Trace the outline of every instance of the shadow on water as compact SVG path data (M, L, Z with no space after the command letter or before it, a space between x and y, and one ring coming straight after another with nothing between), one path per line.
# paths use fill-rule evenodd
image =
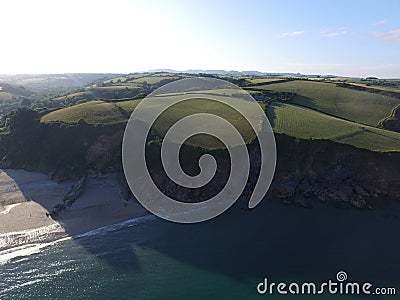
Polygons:
M38 173L31 173L20 170L1 170L4 174L9 177L9 182L5 185L1 187L0 196L0 200L7 199L6 205L27 201L40 206L45 209L30 213L30 212L23 213L26 217L26 228L44 228L49 225L53 224L46 212L52 210L56 204L61 203L63 198L73 185L72 181L57 183L49 179L46 175ZM139 267L136 256L129 245L124 240L112 235L108 235L106 243L99 242L93 243L93 239L84 237L75 239L88 251L99 258L106 261L115 268L123 270L136 269ZM27 232L25 237L24 233L17 234L16 238L20 240L22 244L34 244L39 242L46 242L65 235L56 229L56 232L37 229L37 232ZM72 236L77 229L73 219L66 222L60 222L62 227L68 235ZM82 214L86 214L87 219L83 223L91 222L91 219L98 221L99 216L93 216L93 210L84 208ZM80 214L76 216L77 220L82 219L82 215ZM0 213L0 226L3 221ZM94 235L93 236L96 240L100 239ZM113 257L111 260L109 254Z
M399 285L400 252L400 221L397 210L358 211L353 209L345 210L316 205L311 209L305 209L280 205L277 201L265 199L261 204L251 211L243 209L244 203L239 203L217 218L197 224L177 224L159 219L138 224L132 228L125 225L115 232L81 237L75 239L85 250L115 269L129 272L142 270L137 249L149 249L180 262L209 272L222 274L239 281L245 281L251 278L261 279L267 276L276 280L314 280L319 282L335 278L337 271L345 270L351 279L361 282L368 281L376 283L383 282ZM24 192L23 184L20 191Z
M175 260L215 273L220 273L240 281L244 281L250 278L263 278L267 276L279 280L323 280L334 279L338 271L345 270L353 280L362 281L400 283L398 272L400 265L399 251L400 245L398 238L400 229L398 220L383 218L379 213L327 208L301 209L264 201L256 210L245 211L235 207L217 218L203 223L186 225L159 220L138 225L134 231L126 230L123 239L119 233L113 242L111 233L102 243L102 236L92 237L96 242L86 238L76 240L90 252L116 268L139 270L140 266L135 251L135 247L154 250Z

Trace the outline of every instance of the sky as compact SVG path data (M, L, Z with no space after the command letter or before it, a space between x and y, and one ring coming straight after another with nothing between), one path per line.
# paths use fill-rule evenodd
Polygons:
M274 1L176 0L163 1L141 0L86 1L64 0L38 0L32 1L6 0L0 2L0 74L37 73L64 73L87 72L127 73L159 69L187 70L191 69L214 70L256 70L266 72L289 72L307 74L330 74L359 77L374 76L382 78L400 78L400 0L372 1L365 0L359 1L314 1L310 0L298 1L278 0Z

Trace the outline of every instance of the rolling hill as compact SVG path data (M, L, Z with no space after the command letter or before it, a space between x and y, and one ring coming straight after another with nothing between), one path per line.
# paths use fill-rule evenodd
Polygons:
M0 82L0 102L12 100L18 100L16 99L32 96L34 93L31 91L25 88L25 87L8 84L9 83Z
M49 113L42 117L41 121L44 123L59 122L67 124L73 124L77 123L82 120L89 124L113 124L123 122L125 122L127 119L116 105L112 103L108 103L100 100L95 100L65 108L60 109Z
M291 104L274 102L268 105L267 114L275 133L283 133L295 137L305 139L328 139L337 142L375 151L400 151L400 133L363 125L353 122L341 119L307 108Z
M276 132L303 139L326 139L339 143L352 145L359 148L385 152L392 151L400 151L400 133L383 129L378 127L380 121L393 114L393 108L400 104L400 99L363 91L359 91L341 87L331 83L320 82L312 80L299 80L287 79L284 83L281 78L248 78L249 82L254 85L248 89L262 91L272 91L277 94L294 95L289 101L268 100L260 103L266 111L271 124ZM127 122L131 112L135 109L140 99L121 101L116 97L119 91L129 91L133 86L154 85L161 83L165 80L175 80L180 78L175 74L145 74L133 74L108 80L105 85L91 86L85 90L94 100L54 111L42 116L42 123L60 122L70 124L76 124L80 119L89 124L100 124L107 125ZM202 99L202 103L194 105L188 103L179 105L167 111L154 125L154 129L162 134L177 120L187 115L198 112L198 107L202 107L202 112L208 112L215 113L229 120L239 128L248 137L254 137L244 123L233 112L210 101ZM205 98L207 94L220 97L224 97L230 94L222 89L217 92L203 91ZM106 92L111 99L102 100ZM161 94L159 102L163 98Z
M291 101L293 103L311 108L327 114L353 121L359 123L373 126L377 126L380 121L388 116L396 105L400 104L400 99L398 99L382 95L339 87L331 83L325 83L313 81L299 80L295 80L282 83L270 84L263 86L257 86L257 89L261 89L283 92L297 93Z

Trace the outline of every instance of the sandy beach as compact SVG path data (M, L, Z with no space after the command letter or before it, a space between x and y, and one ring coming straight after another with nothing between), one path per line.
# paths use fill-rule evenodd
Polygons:
M45 214L50 212L54 206L62 202L63 198L75 183L71 181L58 183L50 179L44 174L22 170L8 170L0 170L0 250L8 248L36 242L47 242L61 237L78 235L100 227L117 223L148 214L146 210L135 200L131 199L127 201L122 198L120 185L118 181L117 174L113 173L87 179L83 193L76 200L73 205L64 209L54 218Z

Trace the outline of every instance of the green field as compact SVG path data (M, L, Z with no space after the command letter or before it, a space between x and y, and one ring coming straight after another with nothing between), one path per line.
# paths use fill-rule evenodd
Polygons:
M91 101L84 103L61 109L51 112L42 117L41 122L45 123L56 122L60 122L70 124L77 123L80 119L84 120L87 124L113 124L127 121L123 114L117 106L112 103L108 103L103 101L95 100L97 101Z
M377 125L379 121L390 115L391 111L395 106L400 104L400 100L378 94L360 91L339 87L332 83L301 80L296 80L280 83L272 83L282 78L251 78L258 83L268 81L272 82L265 85L257 85L256 89L296 93L295 97L288 102L281 102L279 97L268 104L267 113L275 132L306 139L326 139L375 151L400 151L400 133L373 127ZM132 112L141 100L118 101L115 97L122 97L125 91L132 91L130 84L142 85L145 80L150 84L156 83L161 80L175 78L175 74L157 74L152 76L147 74L140 76L136 75L128 75L128 82L122 77L111 86L99 87L89 87L83 92L97 99L54 111L42 117L42 122L61 122L71 124L77 123L81 119L90 124L113 124L126 122ZM153 125L154 130L163 136L174 123L186 116L200 112L213 113L222 117L232 123L242 134L247 143L255 139L255 134L247 122L235 111L225 105L208 99L231 96L238 92L232 89L222 88L206 91L184 93L196 98L179 103L162 114ZM219 142L203 135L191 139L189 143L209 148L220 147ZM153 98L154 104L146 107L147 110L158 109L161 102L176 97L182 97L182 93L160 94ZM110 102L99 100L110 98L119 102ZM267 104L262 101L261 106L265 111Z
M142 77L132 80L132 82L141 83L147 82L149 84L156 84L163 80L176 80L181 78L181 76L170 75L168 76L158 75L160 76L155 75L153 76L148 76Z
M131 74L127 75L110 79L103 81L106 84L112 84L127 83L130 81L143 76L142 74Z
M284 78L281 77L281 78L262 77L256 77L258 78L253 78L249 80L250 82L254 84L267 83L271 83L276 81L280 81L284 79Z
M115 105L121 108L125 111L130 114L135 109L137 105L141 100L142 99L137 99L139 100L131 100L127 101L115 102Z
M389 115L393 107L400 103L400 99L393 98L377 94L338 87L334 84L328 83L323 83L312 81L296 80L283 83L270 84L263 86L257 86L257 88L282 92L293 92L297 94L291 102L312 108L328 114L354 121L360 123L375 126L383 119Z
M61 101L65 100L67 101L76 98L83 98L87 99L89 97L88 93L84 92L74 92L76 93L71 93L67 95L63 96L56 97L51 100L57 101Z
M65 96L57 97L52 100L59 101L70 101L74 99L85 101L86 100L95 100L99 99L110 100L115 100L128 98L132 98L141 92L141 88L135 84L129 85L118 85L102 87L93 86L88 88L81 92L72 93Z
M20 98L21 97L28 97L32 95L33 93L25 88L20 86L12 85L0 82L0 101L2 102Z
M100 96L113 97L113 93L115 94L117 93L126 91L127 92L135 92L140 91L140 87L139 87L135 85L112 85L114 86L100 87L90 87L85 90L86 93L90 93L98 97Z
M44 123L59 122L70 124L78 123L81 119L90 124L115 124L127 121L131 112L135 109L140 100L123 101L112 103L96 100L57 110L47 114L40 121ZM242 135L246 142L251 142L255 137L255 133L247 122L238 112L224 104L212 100L208 100L206 93L203 98L191 99L177 104L167 110L157 119L153 126L154 130L163 136L174 123L182 118L199 112L216 114L232 123ZM203 136L201 137L197 136L190 139L190 144L210 148L216 148L220 147L220 143L213 138ZM153 98L154 104L146 107L145 109L150 111L155 109L159 109L159 101L163 101L162 97ZM262 109L265 110L265 104L261 104ZM244 105L248 105L247 101L242 101ZM221 130L220 136L224 134ZM196 97L201 96L196 93ZM174 98L171 95L169 99ZM220 98L225 96L216 96ZM257 124L261 125L261 121Z
M204 95L204 98L200 99L191 99L180 103L173 106L160 116L154 124L154 127L163 137L170 127L177 121L187 116L195 114L200 112L205 113L215 114L230 122L241 134L244 140L248 143L254 140L255 134L249 123L235 110L228 106L222 103L207 99L207 95ZM214 148L218 147L219 143L216 144L215 139L205 135L192 138L190 142L191 144L209 148ZM218 135L222 136L227 133L222 129L216 128L217 133L220 129ZM257 125L261 126L263 120L258 120ZM247 101L240 100L244 105L248 105ZM265 104L261 104L262 109L265 110ZM193 127L196 128L197 124L193 124ZM160 99L154 99L157 101L163 101ZM157 110L157 104L153 107ZM152 107L148 107L148 109L154 109ZM220 98L224 96L216 96Z
M0 101L4 101L11 100L13 96L11 93L7 93L7 92L0 91Z
M122 83L125 84L136 83L141 84L145 81L149 84L155 84L160 82L161 80L166 79L178 79L186 76L184 75L178 75L170 73L137 73L133 74L129 74L124 76L118 77L104 81L105 84L117 84L117 85Z
M357 84L361 86L373 88L380 88L386 90L398 92L400 92L400 79L353 79L349 79L344 82L349 83Z
M280 103L275 102L268 105L267 114L275 133L281 133L300 138L309 139L328 139L337 142L375 151L400 151L400 133L390 131L362 125L349 121L337 118L306 108L290 104Z

